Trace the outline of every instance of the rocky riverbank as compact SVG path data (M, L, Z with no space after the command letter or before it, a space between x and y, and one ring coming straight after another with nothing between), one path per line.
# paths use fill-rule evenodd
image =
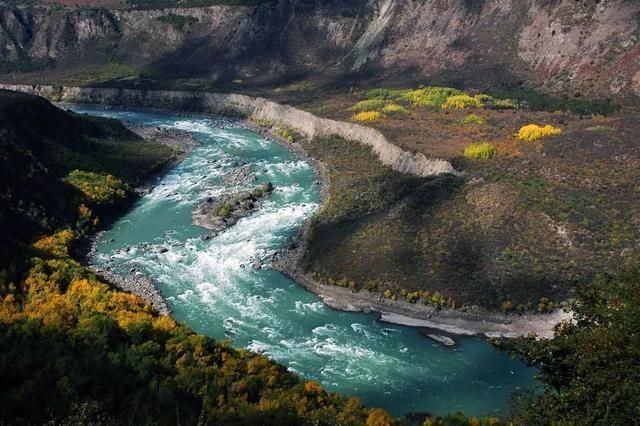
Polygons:
M90 269L103 280L113 285L118 289L135 294L151 306L162 315L171 315L171 311L168 305L157 288L156 284L150 278L146 276L137 268L131 268L127 275L117 273L111 270L99 268L91 265Z
M304 288L320 297L328 306L337 310L354 312L377 313L380 321L413 327L421 329L423 335L446 346L455 346L455 341L452 337L456 335L480 335L490 338L498 337L511 338L533 335L543 338L549 338L553 336L555 326L562 322L572 320L573 314L560 310L542 314L505 314L489 311L475 306L465 310L457 310L437 307L420 303L411 303L401 299L394 300L384 297L381 293L364 290L354 290L334 285L327 285L315 279L300 268L300 261L305 252L309 225L308 221L286 248L269 254L263 259L257 260L262 267L272 267L290 278ZM318 182L322 182L321 201L327 196L327 181L323 165L314 160ZM296 145L296 150L303 150L300 146Z
M273 266L309 291L319 296L323 302L334 309L353 312L378 313L380 321L424 329L437 330L454 335L482 335L489 338L498 337L514 338L531 335L535 335L541 338L552 338L554 328L558 323L572 320L572 315L559 309L551 313L539 314L508 315L487 311L481 308L472 308L465 311L437 308L433 306L385 298L381 294L364 290L356 291L338 286L319 283L307 274L300 271L297 265L298 253L302 253L302 246L294 244L293 249L276 257Z
M144 275L142 271L134 265L126 272L117 272L109 266L103 268L93 265L90 260L95 250L95 243L100 234L96 234L90 239L88 252L84 254L85 262L90 270L106 282L121 290L135 294L155 309L162 315L171 315L171 310L152 279ZM173 148L173 157L171 161L139 185L133 190L140 196L146 194L152 189L159 178L184 159L198 143L189 132L169 128L146 126L128 122L122 122L126 127L145 139L154 141ZM142 250L151 250L151 245L144 244L136 248ZM163 247L157 250L163 251Z

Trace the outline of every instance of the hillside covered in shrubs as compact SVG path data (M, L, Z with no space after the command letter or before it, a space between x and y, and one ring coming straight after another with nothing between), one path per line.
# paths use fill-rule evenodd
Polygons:
M0 264L0 423L7 424L214 424L267 424L282 425L313 424L386 425L393 420L380 409L365 409L359 400L328 393L317 383L304 381L265 357L231 347L195 333L166 316L160 316L136 296L110 288L73 258L79 244L105 220L121 211L133 197L132 189L172 159L171 149L141 139L114 120L91 118L59 110L41 98L4 91L0 93L0 186L0 234L2 242Z

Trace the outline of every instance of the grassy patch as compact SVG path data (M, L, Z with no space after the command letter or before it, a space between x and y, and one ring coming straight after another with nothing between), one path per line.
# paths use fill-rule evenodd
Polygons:
M386 115L390 115L391 116L407 114L408 113L407 109L400 105L393 102L389 102L382 108L382 112Z
M514 99L520 102L529 109L536 111L546 111L550 112L561 111L581 115L610 115L620 107L609 99L589 99L581 97L570 97L568 96L560 97L543 94L527 86L511 86L495 91L497 97Z
M449 97L463 95L464 93L456 89L444 87L424 87L413 90L409 90L402 93L401 97L411 104L418 107L440 107L446 102Z
M218 208L213 212L213 215L217 217L225 218L225 219L230 217L233 210L233 208L230 203L226 202L225 202Z
M476 159L491 159L496 155L497 151L494 145L488 142L481 142L477 143L473 143L467 146L464 150L463 154L465 158Z
M483 118L476 114L469 114L463 119L459 121L459 123L464 124L483 124L486 122Z
M104 82L138 75L138 71L133 67L127 64L115 62L110 62L105 64L87 67L80 72L76 73L64 78L62 82L68 85L79 85Z
M480 108L484 106L482 102L480 97L477 96L473 97L466 94L462 94L448 97L442 105L442 109L465 109L471 107Z
M272 3L272 0L126 0L126 4L131 8L136 9L152 9L175 8L187 8L204 7L218 5L239 5L250 6L268 3Z
M612 127L603 125L594 125L596 126L591 126L585 129L588 131L593 132L612 132L616 130Z
M364 100L357 103L348 109L351 111L356 113L371 111L378 111L382 110L385 106L387 102L382 99L367 99L369 100Z
M377 111L364 111L366 112L361 112L356 114L352 116L352 120L362 122L370 122L375 121L383 117L383 114Z

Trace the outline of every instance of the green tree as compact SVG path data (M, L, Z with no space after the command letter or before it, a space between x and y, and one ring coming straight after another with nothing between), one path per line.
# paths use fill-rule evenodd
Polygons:
M640 416L640 393L637 386L640 381L640 262L613 276L609 275L599 277L589 286L578 290L577 298L572 307L576 321L558 326L553 339L537 341L533 338L499 341L497 346L520 357L540 369L540 378L544 385L543 393L536 395L521 396L519 407L514 419L518 424L580 424L623 425L636 424Z

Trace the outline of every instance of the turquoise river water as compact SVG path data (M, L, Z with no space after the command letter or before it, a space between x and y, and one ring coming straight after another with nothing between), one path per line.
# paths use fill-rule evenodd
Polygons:
M410 328L381 323L371 314L339 312L328 308L316 297L274 270L253 270L250 260L283 246L287 240L319 206L319 191L310 165L276 143L246 129L231 120L75 106L77 112L112 117L141 124L176 128L191 132L200 143L183 162L162 178L150 193L138 200L133 208L100 237L92 262L125 272L136 266L155 280L177 319L196 331L218 339L230 339L234 346L265 354L305 378L319 381L328 389L360 397L367 405L383 407L395 415L427 411L438 414L462 410L468 415L504 414L510 396L515 390L535 386L534 370L496 351L483 338L458 336L456 348L446 348ZM214 238L202 239L208 231L191 225L191 210L203 198L248 188L270 180L277 188L270 198L253 214ZM258 180L235 187L224 185L221 176L244 163L250 164ZM162 254L157 249L161 246L169 249Z

